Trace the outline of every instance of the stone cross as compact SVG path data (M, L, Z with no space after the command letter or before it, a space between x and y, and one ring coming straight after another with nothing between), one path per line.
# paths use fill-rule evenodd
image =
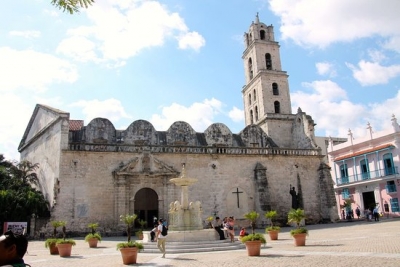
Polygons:
M237 207L240 208L239 203L239 194L244 192L239 192L239 189L237 188L236 192L232 192L233 194L237 194Z

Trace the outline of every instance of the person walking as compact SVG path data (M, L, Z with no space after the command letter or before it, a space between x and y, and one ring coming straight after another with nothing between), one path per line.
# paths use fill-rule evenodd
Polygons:
M166 250L165 246L166 236L165 236L162 234L164 225L163 224L163 219L159 219L158 223L157 232L157 246L162 253L163 253L162 258L165 258Z
M15 234L10 230L3 234L0 238L0 266L17 266L21 267L30 266L30 265L24 263L23 257L27 251L28 243L26 236L22 235Z

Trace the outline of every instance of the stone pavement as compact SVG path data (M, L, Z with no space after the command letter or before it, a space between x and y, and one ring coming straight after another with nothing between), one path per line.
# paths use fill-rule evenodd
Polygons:
M277 267L282 266L321 266L326 267L335 266L400 266L400 219L385 219L378 222L357 221L331 224L311 225L307 226L309 233L305 247L295 247L289 232L292 228L288 227L282 228L278 241L270 241L268 237L266 246L262 248L260 257L248 257L246 249L226 252L194 253L188 254L168 254L168 241L166 258L161 258L161 254L154 254L143 252L138 254L138 262L135 266L168 266L195 267L199 266L228 267L242 266L246 267L271 266ZM50 255L48 251L44 246L44 241L30 241L27 254L24 258L32 267L86 267L90 266L99 267L123 267L120 252L116 250L116 243L123 241L124 238L114 238L104 238L97 249L90 249L83 239L77 239L77 245L73 247L71 258L62 258L57 255ZM258 232L264 232L260 228Z

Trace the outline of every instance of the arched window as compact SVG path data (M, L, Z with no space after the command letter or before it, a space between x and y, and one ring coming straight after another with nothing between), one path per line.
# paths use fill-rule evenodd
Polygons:
M265 39L265 32L266 31L262 30L260 32L260 39L263 40Z
M280 113L280 105L279 101L275 101L274 104L275 113Z
M249 57L248 64L249 78L252 79L253 77L253 72L252 63L252 59L250 58Z
M250 123L253 124L253 112L254 111L250 110Z
M256 105L255 110L255 121L258 121L258 108Z
M271 55L268 53L266 54L265 55L266 66L267 70L272 70L272 64Z
M277 83L273 83L272 86L273 91L273 95L279 95L278 83L277 85Z
M252 100L251 99L251 94L249 94L249 99L248 97L249 101L249 105L251 105Z
M253 98L255 102L256 100L256 92L254 88L253 93Z

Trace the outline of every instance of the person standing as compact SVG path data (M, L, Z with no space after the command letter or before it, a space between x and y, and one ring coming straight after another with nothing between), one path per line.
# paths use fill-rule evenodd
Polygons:
M356 215L359 220L360 217L360 212L361 214L359 207L357 207L356 210Z
M376 207L373 209L373 213L374 219L375 221L379 221L379 214L378 207Z
M212 224L213 228L217 231L220 237L220 240L225 240L224 231L221 229L222 223L220 219L220 217L216 217Z
M157 234L157 246L162 253L163 253L162 258L165 258L166 250L165 246L166 236L162 235L163 227L166 227L163 224L163 219L159 219L158 223Z
M10 230L3 234L0 238L0 266L21 266L19 267L31 266L24 263L23 257L27 251L28 243L27 238L23 235L19 235L15 234Z

